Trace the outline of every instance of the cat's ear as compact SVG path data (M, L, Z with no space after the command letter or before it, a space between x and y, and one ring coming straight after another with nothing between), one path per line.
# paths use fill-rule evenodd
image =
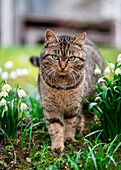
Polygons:
M72 42L80 47L84 47L83 46L85 40L86 34L86 32L82 33L80 36L74 37L74 41Z
M34 56L33 55L30 59L30 61L34 66L39 67L40 67L40 57Z
M46 43L53 43L55 41L59 41L58 37L54 34L54 32L49 29L46 31L45 42Z

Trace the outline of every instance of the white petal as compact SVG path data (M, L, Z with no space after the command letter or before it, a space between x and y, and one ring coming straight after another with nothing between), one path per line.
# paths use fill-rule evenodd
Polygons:
M118 68L115 70L115 74L118 74L116 75L121 74L121 69L119 68Z
M106 67L104 71L105 75L107 73L110 73L111 72L109 67Z
M11 89L11 86L7 84L4 84L2 88L3 91L8 91L8 93Z
M2 105L6 105L6 100L3 98L2 97L1 104Z
M1 78L5 80L7 80L9 77L8 72L4 72L1 74Z
M26 92L25 91L21 89L21 90L18 91L18 96L21 97L25 97L26 96Z
M112 69L116 68L114 67L116 66L112 63L108 63L109 67Z
M94 75L101 74L101 70L98 68L97 67L94 71Z
M5 67L8 68L13 68L13 64L14 65L12 61L8 61L7 63L6 61Z
M17 77L17 73L14 71L13 70L10 74L10 78L12 79L16 79Z

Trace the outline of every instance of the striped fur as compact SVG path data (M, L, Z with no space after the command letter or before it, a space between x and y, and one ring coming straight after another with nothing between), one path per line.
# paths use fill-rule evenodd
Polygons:
M39 67L38 86L43 107L43 111L47 125L49 133L52 139L52 148L61 148L62 152L64 148L64 141L65 141L71 138L74 142L75 131L75 127L76 127L83 107L83 103L87 96L93 96L94 94L93 86L95 86L100 75L94 75L95 64L97 64L103 73L105 67L104 65L104 61L101 55L93 43L87 39L85 39L85 33L84 33L77 37L73 37L68 35L58 36L54 34L51 30L47 30L45 38L45 42L44 47L41 53L40 58L36 57L32 57L31 60L32 64ZM85 127L85 123L80 123L81 131L85 130L88 126ZM82 119L85 120L86 116L83 115Z

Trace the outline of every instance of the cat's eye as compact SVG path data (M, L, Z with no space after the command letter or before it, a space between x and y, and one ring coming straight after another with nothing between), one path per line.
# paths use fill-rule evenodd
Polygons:
M54 55L51 57L55 60L58 60L60 58L56 55Z
M74 61L76 57L74 56L72 56L67 59L70 61Z

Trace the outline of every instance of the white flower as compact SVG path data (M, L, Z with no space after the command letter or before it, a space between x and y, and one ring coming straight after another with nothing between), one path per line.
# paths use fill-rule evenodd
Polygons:
M22 69L18 68L16 71L17 75L19 76L28 75L29 73L28 69L24 68Z
M18 96L21 97L25 97L26 95L25 91L21 89L21 90L18 91Z
M9 75L8 76L8 72L4 71L6 72L4 72L1 74L1 78L5 80L8 79Z
M116 75L121 74L121 69L119 68L118 68L115 70L115 74L118 74Z
M14 71L13 70L10 74L10 78L12 79L16 79L17 77L17 73Z
M0 105L6 105L6 101L3 97L0 102Z
M29 73L28 69L24 68L23 70L22 68L22 75L28 75Z
M6 91L3 91L0 93L0 97L4 96L3 97L9 96L8 95L8 93Z
M11 89L11 86L7 84L4 84L2 88L3 91L8 91L8 93Z
M101 74L101 70L99 68L95 68L94 73L94 75Z
M20 107L22 111L27 109L28 108L26 104L25 103L21 103L21 106Z
M16 71L17 75L20 76L22 75L22 69L18 68Z
M12 61L8 61L7 63L6 61L5 67L8 68L13 68L13 64L14 65Z
M2 72L2 68L0 66L0 75Z
M116 66L112 63L108 63L109 67L109 68L114 69L115 67Z
M119 54L117 60L117 61L120 66L121 62L121 54Z
M106 67L104 71L105 75L107 73L110 73L110 68L108 67Z

